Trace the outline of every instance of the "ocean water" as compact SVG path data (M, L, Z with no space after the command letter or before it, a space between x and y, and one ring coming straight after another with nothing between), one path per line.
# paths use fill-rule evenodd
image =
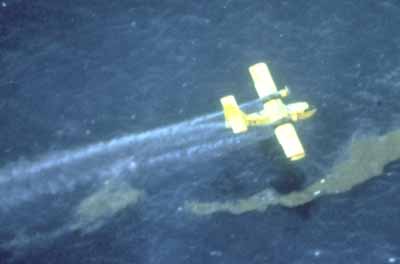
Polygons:
M303 1L298 3L293 1L90 1L6 0L0 2L0 158L0 263L351 263L396 263L400 261L399 216L399 154L398 130L400 107L400 36L398 32L400 5L397 1ZM251 129L247 134L235 135L225 128L219 98L232 93L248 113L260 107L247 67L261 61L267 62L278 86L288 85L292 90L287 102L307 101L319 108L315 117L295 125L307 152L306 160L293 164L285 160L270 128ZM320 187L317 183L324 179L334 188Z

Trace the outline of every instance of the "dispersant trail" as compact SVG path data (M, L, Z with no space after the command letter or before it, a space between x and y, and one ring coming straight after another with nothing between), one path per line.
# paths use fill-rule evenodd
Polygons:
M260 133L256 131L240 135L235 135L225 128L222 113L217 112L164 127L140 133L136 133L75 149L51 153L38 158L34 161L22 161L9 164L0 170L0 197L2 201L0 208L7 208L25 201L31 200L42 194L55 194L70 191L85 183L101 182L111 179L118 179L118 177L130 177L135 174L138 168L156 177L160 176L158 169L174 163L179 163L178 167L183 168L192 162L221 155L231 150L236 149L269 136L264 130Z

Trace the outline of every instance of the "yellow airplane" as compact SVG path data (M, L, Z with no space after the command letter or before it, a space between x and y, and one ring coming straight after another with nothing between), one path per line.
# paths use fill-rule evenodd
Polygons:
M286 157L293 161L301 159L305 157L305 152L293 124L299 120L307 119L315 114L316 109L312 107L306 102L299 102L286 105L280 100L289 95L289 91L287 87L281 90L277 89L267 65L264 63L259 63L249 67L249 71L253 80L258 95L263 103L263 109L259 112L248 114L241 111L233 95L226 96L220 99L223 109L227 128L231 128L234 133L239 133L246 132L249 126L265 126L270 125L274 126L274 131L277 138L284 151Z

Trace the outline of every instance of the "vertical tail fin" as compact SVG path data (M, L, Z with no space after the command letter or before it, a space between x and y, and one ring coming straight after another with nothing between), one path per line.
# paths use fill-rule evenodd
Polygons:
M233 131L235 133L239 133L247 131L248 127L247 121L246 118L246 114L241 111L234 97L235 96L230 95L224 97L220 99L220 101L223 107L224 115L226 123L226 127L230 127Z

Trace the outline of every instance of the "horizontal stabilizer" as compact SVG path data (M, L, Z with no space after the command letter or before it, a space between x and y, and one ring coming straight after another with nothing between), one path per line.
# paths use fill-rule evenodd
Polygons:
M293 161L298 160L304 157L305 156L305 152L294 127L292 123L286 123L284 124L279 126L275 128L275 134L279 142L282 147L287 158L288 158Z
M223 107L224 115L226 123L226 127L231 127L234 133L239 133L247 131L247 123L246 116L240 109L234 97L235 96L230 95L222 98L220 100Z

